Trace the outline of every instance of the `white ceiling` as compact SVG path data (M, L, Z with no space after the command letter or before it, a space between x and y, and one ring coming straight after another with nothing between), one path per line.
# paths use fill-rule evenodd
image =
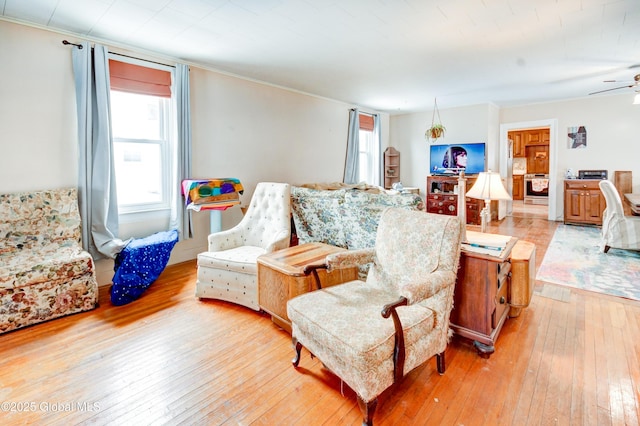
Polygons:
M640 0L0 0L0 18L63 32L71 42L85 39L150 52L189 63L392 114L432 110L435 97L440 108L487 103L506 106L587 96L591 92L632 83L635 74L640 74ZM636 86L603 94L629 93L630 100ZM602 82L609 79L618 80L614 83Z

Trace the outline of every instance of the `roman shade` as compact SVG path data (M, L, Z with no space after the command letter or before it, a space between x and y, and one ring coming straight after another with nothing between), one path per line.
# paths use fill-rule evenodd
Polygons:
M121 91L139 94L171 98L171 72L158 69L146 67L110 59L109 61L110 81L111 89Z
M374 129L374 118L372 115L364 114L359 114L359 129L362 130L369 131L373 131Z

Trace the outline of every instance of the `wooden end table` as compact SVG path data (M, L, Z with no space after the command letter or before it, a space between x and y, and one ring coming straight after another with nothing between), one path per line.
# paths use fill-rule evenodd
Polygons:
M270 314L274 323L291 333L291 324L286 311L286 304L289 299L299 295L316 289L316 284L313 275L304 275L304 268L309 265L319 265L323 264L327 255L347 250L322 243L313 242L294 246L258 257L257 262L257 267L259 302L260 308ZM337 270L329 273L325 270L318 270L319 277L323 288L358 279L358 267Z
M450 318L450 327L458 335L473 340L474 347L480 356L489 357L495 350L495 343L503 325L509 314L509 274L511 270L510 255L518 239L512 236L503 252L498 256L494 256L462 250L454 295L454 305ZM475 233L472 231L467 231L467 235Z
M640 215L640 194L630 193L625 193L624 196L630 208L633 215Z

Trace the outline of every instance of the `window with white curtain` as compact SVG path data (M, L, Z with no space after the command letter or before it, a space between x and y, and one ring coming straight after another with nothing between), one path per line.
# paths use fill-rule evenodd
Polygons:
M171 97L171 71L150 68L130 63L110 60L112 133L114 146L114 166L115 170L119 213L123 214L148 211L169 210L171 201L171 187L174 174L173 167L175 109Z
M366 114L360 114L359 119L360 126L359 135L359 182L365 182L371 185L380 185L380 145L375 134L373 116Z

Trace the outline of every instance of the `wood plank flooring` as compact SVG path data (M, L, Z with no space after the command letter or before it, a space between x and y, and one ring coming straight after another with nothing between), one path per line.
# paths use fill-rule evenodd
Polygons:
M287 333L273 325L268 315L220 301L200 301L194 297L196 262L171 265L138 301L122 307L111 306L107 288L101 288L101 306L95 310L0 335L0 424L74 425L79 424L118 425L176 424L239 425L359 425L362 419L354 394L305 350L298 371L289 364L294 353ZM379 425L638 425L640 414L640 303L572 289L564 302L542 290L559 287L537 281L533 300L518 318L508 319L496 344L496 351L488 360L477 356L470 342L454 336L446 352L447 370L443 376L436 374L435 359L414 370L402 382L381 396L373 422ZM517 236L537 244L536 265L540 264L557 224L524 213L490 225L490 231Z

